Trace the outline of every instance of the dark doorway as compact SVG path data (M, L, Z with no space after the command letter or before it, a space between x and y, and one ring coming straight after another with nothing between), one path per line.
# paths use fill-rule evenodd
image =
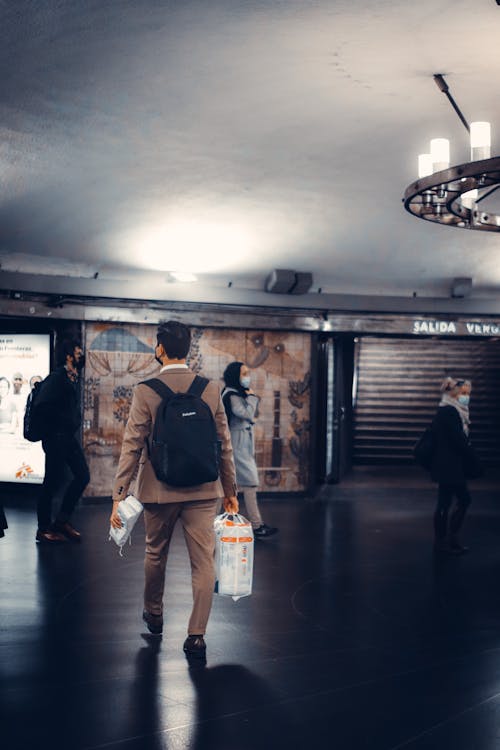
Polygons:
M337 483L351 467L352 445L352 390L354 366L354 340L351 335L334 337L325 335L318 340L318 378L316 418L315 432L316 436L316 470L317 484L330 483Z

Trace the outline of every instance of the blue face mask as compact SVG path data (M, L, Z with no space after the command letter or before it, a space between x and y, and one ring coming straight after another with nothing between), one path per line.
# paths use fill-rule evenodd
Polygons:
M251 380L249 376L245 376L240 378L240 382L241 386L245 389L247 389L251 386L250 385Z
M468 406L470 401L470 396L465 394L461 394L460 396L459 394L458 401L459 403L465 406Z

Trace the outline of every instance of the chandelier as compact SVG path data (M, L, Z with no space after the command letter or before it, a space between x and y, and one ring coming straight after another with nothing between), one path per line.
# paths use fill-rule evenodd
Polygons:
M446 95L460 119L470 135L471 161L450 168L449 141L443 138L432 139L430 143L430 153L422 154L418 157L418 180L412 183L406 188L403 201L406 210L416 217L439 224L486 231L500 231L500 214L486 209L482 202L500 188L500 157L490 158L491 139L490 134L490 124L486 122L474 122L469 125L449 92L449 87L441 74L435 74L434 79L439 89Z

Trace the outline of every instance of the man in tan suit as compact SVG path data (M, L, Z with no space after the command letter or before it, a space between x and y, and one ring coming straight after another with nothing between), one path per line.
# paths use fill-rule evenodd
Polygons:
M113 492L112 526L118 528L122 525L117 512L119 504L129 493L129 486L137 473L135 494L143 504L146 533L144 609L143 618L150 632L160 636L163 629L163 597L166 565L170 540L177 520L181 520L191 563L193 599L193 607L188 626L188 635L183 647L187 656L204 658L206 650L204 635L211 608L215 580L214 561L215 536L213 527L217 498L224 495L224 509L229 512L238 512L236 480L230 436L219 385L210 381L202 395L203 400L209 407L215 420L217 436L221 443L221 456L218 480L182 488L171 487L157 479L149 457L149 447L157 410L161 402L160 396L144 384L137 385L134 390L129 417L125 431ZM184 324L169 320L158 327L155 355L161 366L159 378L175 392L186 392L196 376L185 364L191 341L190 331Z

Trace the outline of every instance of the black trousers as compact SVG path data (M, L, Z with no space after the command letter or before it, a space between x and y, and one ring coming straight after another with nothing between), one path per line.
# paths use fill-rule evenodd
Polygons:
M41 531L50 529L52 521L52 503L54 494L60 486L64 478L65 465L69 467L73 475L73 479L66 489L56 520L65 522L69 519L83 491L89 482L90 478L89 469L82 448L74 436L56 435L42 441L43 449L46 455L45 466L45 477L38 500L37 510L38 518L38 527Z
M434 526L436 539L443 540L446 536L448 531L452 534L457 534L463 523L466 512L471 502L471 497L466 483L457 485L451 484L439 484L438 489L438 500L434 516ZM450 517L448 529L448 514L454 498L456 497L456 505Z

